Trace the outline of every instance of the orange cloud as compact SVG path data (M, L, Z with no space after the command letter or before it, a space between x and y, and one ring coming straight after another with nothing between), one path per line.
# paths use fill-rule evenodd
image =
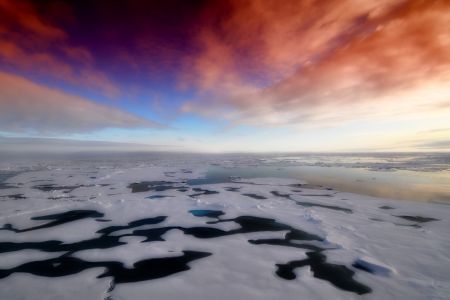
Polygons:
M227 17L214 18L214 10L206 11L208 17L217 21L219 26L205 26L197 37L202 51L189 59L195 71L189 78L184 78L185 84L192 84L200 89L197 100L183 106L184 111L195 111L210 115L223 114L233 122L266 125L300 124L316 122L353 120L359 113L361 118L384 113L383 110L392 109L394 114L415 112L403 110L409 105L417 108L427 104L435 106L450 97L450 91L444 88L450 85L450 13L450 2L445 0L396 0L363 1L349 0L311 1L268 1L249 0L245 1L230 1ZM410 91L426 94L427 99L412 99ZM444 95L435 94L432 89L439 89Z
M119 95L119 89L105 74L96 70L93 65L93 58L88 49L70 44L68 34L56 26L47 22L38 13L30 3L23 1L0 0L0 62L7 66L11 66L30 73L48 76L61 80L71 84L99 90L111 97ZM59 57L54 51L60 51L65 57Z
M21 28L34 34L40 38L44 38L47 40L54 40L63 39L67 38L65 32L61 30L42 21L37 14L31 5L25 1L20 1L20 2L8 0L0 0L0 7L2 14L2 25L7 23L21 27Z
M22 77L6 73L0 71L0 130L11 132L37 132L46 134L63 133L76 133L89 132L106 128L160 128L165 127L158 123L127 113L115 108L98 104L87 99L68 94L59 90L50 88L36 84Z

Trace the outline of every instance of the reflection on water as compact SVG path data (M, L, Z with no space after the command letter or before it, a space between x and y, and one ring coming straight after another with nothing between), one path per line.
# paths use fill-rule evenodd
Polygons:
M423 201L443 201L450 202L450 171L445 171L425 172L401 170L393 171L375 171L359 168L331 167L309 166L292 166L286 167L264 166L238 167L231 168L215 166L209 169L204 179L199 179L189 180L188 184L193 185L232 182L235 177L246 178L268 177L287 178L292 178L304 180L312 184L316 184L334 188L341 191L386 198Z

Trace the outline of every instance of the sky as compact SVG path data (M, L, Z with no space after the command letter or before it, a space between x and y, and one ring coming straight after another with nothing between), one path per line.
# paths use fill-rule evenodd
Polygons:
M207 1L194 0L136 1L70 1L52 0L30 1L0 0L0 145L11 150L57 148L66 141L70 146L79 142L79 149L92 145L104 148L165 150L171 151L228 152L276 152L317 151L321 152L404 151L450 151L450 0L229 0Z

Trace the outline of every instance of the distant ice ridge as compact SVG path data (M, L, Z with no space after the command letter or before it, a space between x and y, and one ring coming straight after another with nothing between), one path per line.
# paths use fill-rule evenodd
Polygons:
M202 177L208 164L235 165L239 162L258 163L253 156L226 157L219 159L193 157L175 160L163 157L148 160L144 158L60 161L32 162L36 168L27 170L25 164L20 167L20 173L0 183L0 299L34 299L36 294L44 294L46 299L149 299L227 299L447 299L450 292L450 205L391 200L346 193L287 178L232 178L228 181L211 184L189 185L190 180Z

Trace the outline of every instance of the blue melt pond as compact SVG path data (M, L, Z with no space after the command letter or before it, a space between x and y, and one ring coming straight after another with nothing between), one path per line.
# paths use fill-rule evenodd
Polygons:
M145 198L150 199L159 199L168 197L172 197L171 196L159 195L153 195Z
M224 212L216 210L191 210L189 211L193 216L200 217L206 217L217 218L222 215L224 215Z

